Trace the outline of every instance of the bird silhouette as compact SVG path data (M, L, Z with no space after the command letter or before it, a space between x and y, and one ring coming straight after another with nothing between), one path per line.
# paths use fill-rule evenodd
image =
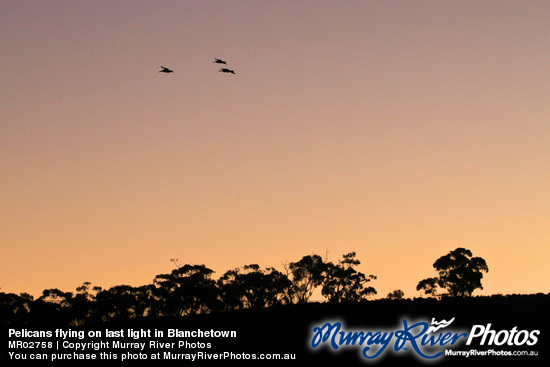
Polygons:
M158 71L160 72L167 73L173 73L174 71L161 65L162 70Z
M234 70L229 69L225 68L220 68L219 72L228 73L230 73L235 74Z
M223 64L227 64L225 61L217 58L214 59L216 60L212 62L214 63Z

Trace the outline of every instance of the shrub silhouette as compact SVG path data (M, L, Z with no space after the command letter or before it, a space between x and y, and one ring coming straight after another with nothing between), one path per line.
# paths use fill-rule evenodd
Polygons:
M394 299L403 299L404 295L404 293L402 290L398 289L388 293L388 294L386 298L391 300Z

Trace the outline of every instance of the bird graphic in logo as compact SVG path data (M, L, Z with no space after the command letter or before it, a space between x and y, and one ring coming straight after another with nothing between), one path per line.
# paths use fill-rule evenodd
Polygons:
M455 318L454 316L451 320L447 321L444 319L439 322L436 321L435 318L432 318L431 326L428 328L427 333L431 333L434 332L434 333L440 329L448 327L454 320Z

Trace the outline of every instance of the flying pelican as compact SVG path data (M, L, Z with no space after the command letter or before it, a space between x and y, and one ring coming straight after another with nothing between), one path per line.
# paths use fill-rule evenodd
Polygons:
M218 71L221 72L226 73L230 73L235 74L234 70L229 69L225 68L222 68Z
M225 61L217 58L214 59L216 60L212 62L214 63L223 64L227 64Z
M173 70L172 70L161 65L162 70L158 71L160 72L167 73L173 73Z

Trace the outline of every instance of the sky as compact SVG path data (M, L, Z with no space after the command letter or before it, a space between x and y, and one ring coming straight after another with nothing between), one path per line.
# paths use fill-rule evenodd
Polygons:
M356 251L360 272L376 275L377 299L398 288L409 298L422 295L415 288L420 280L435 276L434 260L461 246L486 260L489 270L477 295L550 292L550 104L550 3L539 1L130 1L47 1L5 0L0 3L0 292L40 295L43 289L57 288L72 292L85 281L104 288L125 284L135 286L151 284L156 275L171 272L174 258L182 264L203 264L215 271L215 280L231 269L253 263L283 271L284 265L316 253L335 263L346 253ZM235 74L221 73L213 58L223 58ZM161 65L172 68L173 74L159 73Z

